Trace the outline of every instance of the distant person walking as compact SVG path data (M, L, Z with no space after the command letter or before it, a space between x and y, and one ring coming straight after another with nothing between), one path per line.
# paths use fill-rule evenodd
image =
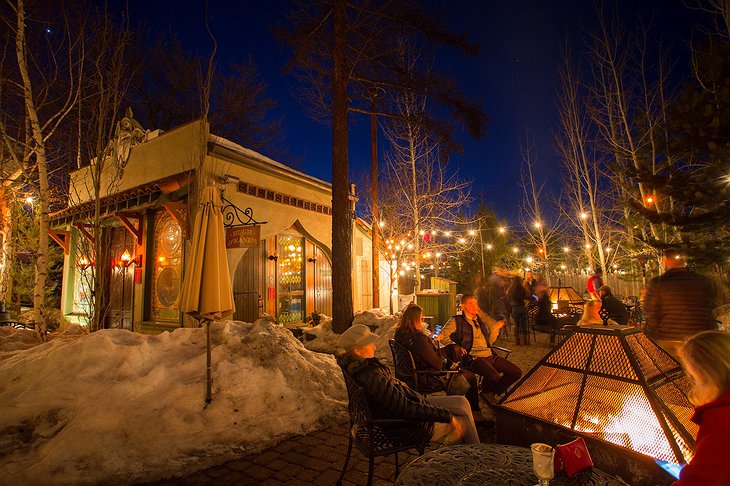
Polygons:
M592 300L600 301L601 299L598 293L598 289L603 286L602 276L603 274L601 267L596 267L593 275L588 280L586 289L590 296Z
M652 279L647 287L645 313L649 336L655 340L669 353L676 357L680 345L693 335L703 331L717 329L717 322L712 314L716 304L717 292L716 286L711 279L686 268L686 259L677 249L664 250L663 259L665 273Z
M519 276L515 276L513 279L508 291L508 295L511 306L512 318L515 325L515 340L517 345L523 344L529 345L529 339L527 319L526 300L532 297L528 293L522 280Z

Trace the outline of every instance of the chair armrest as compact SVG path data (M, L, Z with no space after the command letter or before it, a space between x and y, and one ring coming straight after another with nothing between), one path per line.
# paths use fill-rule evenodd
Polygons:
M506 348L498 346L493 345L489 347L492 349L505 353L505 359L512 353L511 349Z
M418 370L414 372L418 374L431 375L445 375L454 374L459 372L459 370Z

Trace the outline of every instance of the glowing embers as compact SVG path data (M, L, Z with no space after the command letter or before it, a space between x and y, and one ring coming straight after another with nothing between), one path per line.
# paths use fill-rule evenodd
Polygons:
M691 460L697 428L689 419L693 408L687 398L690 383L676 362L637 329L624 327L577 327L564 342L539 362L510 393L501 404L504 408L547 422L662 460L681 463Z

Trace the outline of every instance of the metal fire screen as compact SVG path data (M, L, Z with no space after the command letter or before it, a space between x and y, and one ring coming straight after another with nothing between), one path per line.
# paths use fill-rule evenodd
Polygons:
M687 397L692 384L674 359L636 328L623 326L585 326L574 328L568 338L540 361L506 397L501 404L505 408L541 420L662 460L678 463L690 462L694 452L694 442L698 428L690 419L694 409Z

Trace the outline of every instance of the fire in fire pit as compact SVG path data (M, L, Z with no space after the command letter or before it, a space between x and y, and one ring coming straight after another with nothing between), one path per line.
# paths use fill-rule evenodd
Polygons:
M500 403L503 409L579 433L583 436L614 444L650 457L681 464L690 461L693 456L697 426L689 420L694 409L687 397L692 383L673 358L636 328L623 326L584 326L574 328L568 338L540 361Z

